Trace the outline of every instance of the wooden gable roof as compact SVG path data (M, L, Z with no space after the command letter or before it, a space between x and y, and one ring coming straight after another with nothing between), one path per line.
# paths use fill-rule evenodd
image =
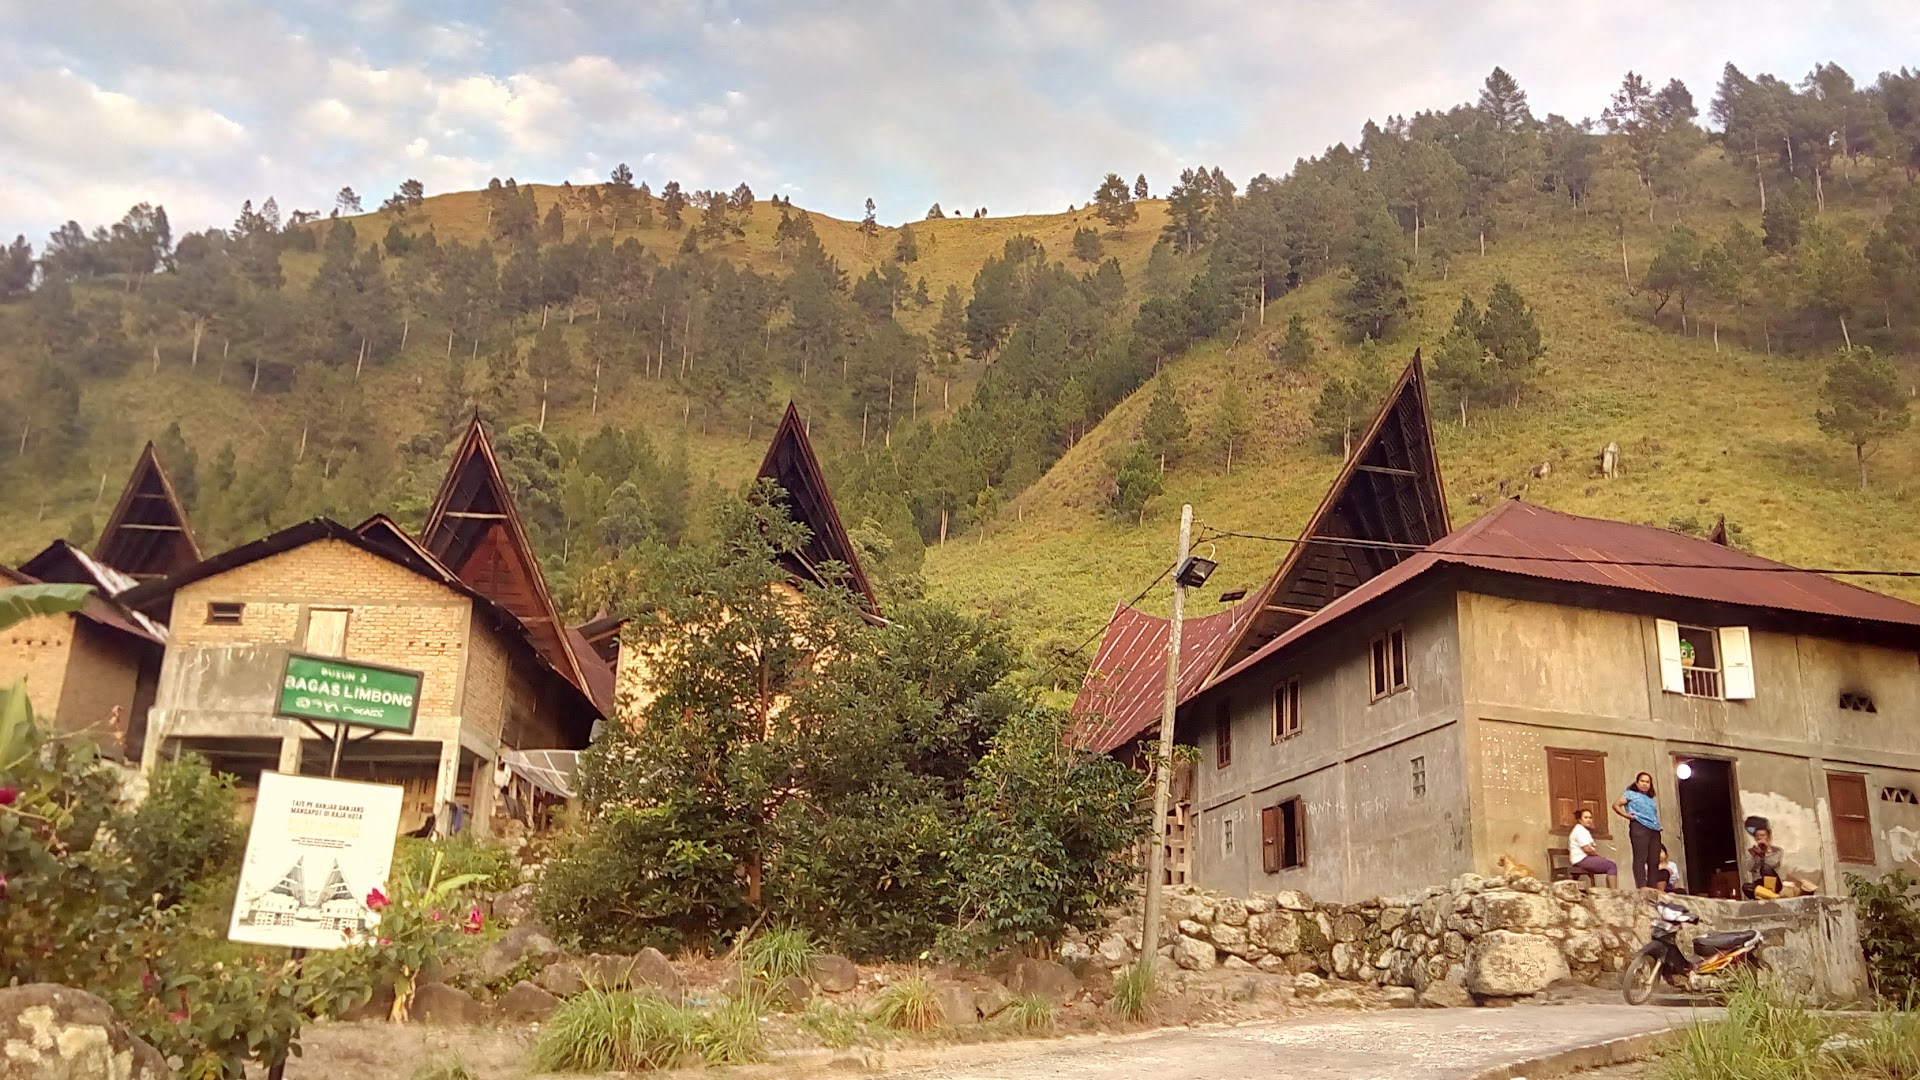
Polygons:
M1302 541L1293 545L1275 574L1252 600L1252 612L1214 662L1214 674L1229 669L1321 609L1450 533L1451 527L1436 450L1420 353L1416 351L1301 535Z
M492 442L478 416L471 422L420 533L420 545L468 586L513 614L525 626L529 639L552 666L585 692L588 685L499 467Z
M141 452L130 477L95 546L94 556L109 567L141 579L165 576L198 563L202 558L197 540L191 530L184 508L150 440Z
M807 526L811 535L801 550L783 555L780 562L789 573L821 585L836 584L850 589L868 614L878 616L879 606L873 589L864 573L853 544L844 528L798 410L790 401L756 477L774 480L785 492L788 512L793 520ZM830 580L821 569L827 562L837 562L845 568L844 573Z

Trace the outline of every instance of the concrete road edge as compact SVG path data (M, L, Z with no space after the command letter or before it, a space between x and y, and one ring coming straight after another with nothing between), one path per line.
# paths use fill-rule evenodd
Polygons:
M1541 1056L1491 1067L1475 1073L1471 1080L1539 1080L1543 1078L1564 1076L1576 1072L1643 1060L1654 1056L1678 1042L1685 1032L1677 1029L1633 1034L1586 1046L1572 1048Z

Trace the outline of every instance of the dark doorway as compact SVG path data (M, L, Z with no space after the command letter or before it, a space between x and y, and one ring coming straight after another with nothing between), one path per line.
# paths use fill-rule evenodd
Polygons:
M1686 858L1686 884L1690 893L1737 899L1739 892L1738 854L1739 850L1732 762L1716 759L1676 757L1676 776L1684 772L1690 774L1677 780L1680 827Z

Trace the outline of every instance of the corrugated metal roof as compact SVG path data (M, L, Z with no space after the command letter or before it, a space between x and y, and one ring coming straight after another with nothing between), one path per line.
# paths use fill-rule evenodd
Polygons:
M1164 702L1165 664L1170 620L1118 604L1072 709L1077 718L1076 742L1103 754L1126 744L1160 719ZM1179 695L1182 702L1197 693L1256 601L1247 600L1223 612L1183 620Z
M1530 578L1836 618L1920 627L1919 605L1735 549L1661 528L1569 514L1513 499L1504 503L1323 609L1209 683L1209 688L1225 683L1253 665L1421 575L1442 565L1468 567Z

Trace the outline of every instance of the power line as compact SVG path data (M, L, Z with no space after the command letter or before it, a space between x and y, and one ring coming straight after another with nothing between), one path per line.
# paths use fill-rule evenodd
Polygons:
M1752 573L1808 573L1826 576L1872 576L1902 578L1920 578L1920 569L1806 568L1781 565L1751 566L1647 560L1616 560L1550 555L1531 555L1463 550L1435 550L1426 545L1337 537L1285 537L1231 530L1219 530L1205 525L1206 531L1200 541L1239 538L1294 545L1313 545L1415 553L1431 551L1436 555L1457 558L1634 568L1734 571Z
M1171 573L1173 566L1163 567L1161 572L1124 605L1130 607L1134 606ZM1110 620L1070 649L1066 655L1070 657L1077 657L1086 646L1103 635L1111 624ZM1047 675L1055 674L1060 671L1061 660L1057 659L1041 673Z

